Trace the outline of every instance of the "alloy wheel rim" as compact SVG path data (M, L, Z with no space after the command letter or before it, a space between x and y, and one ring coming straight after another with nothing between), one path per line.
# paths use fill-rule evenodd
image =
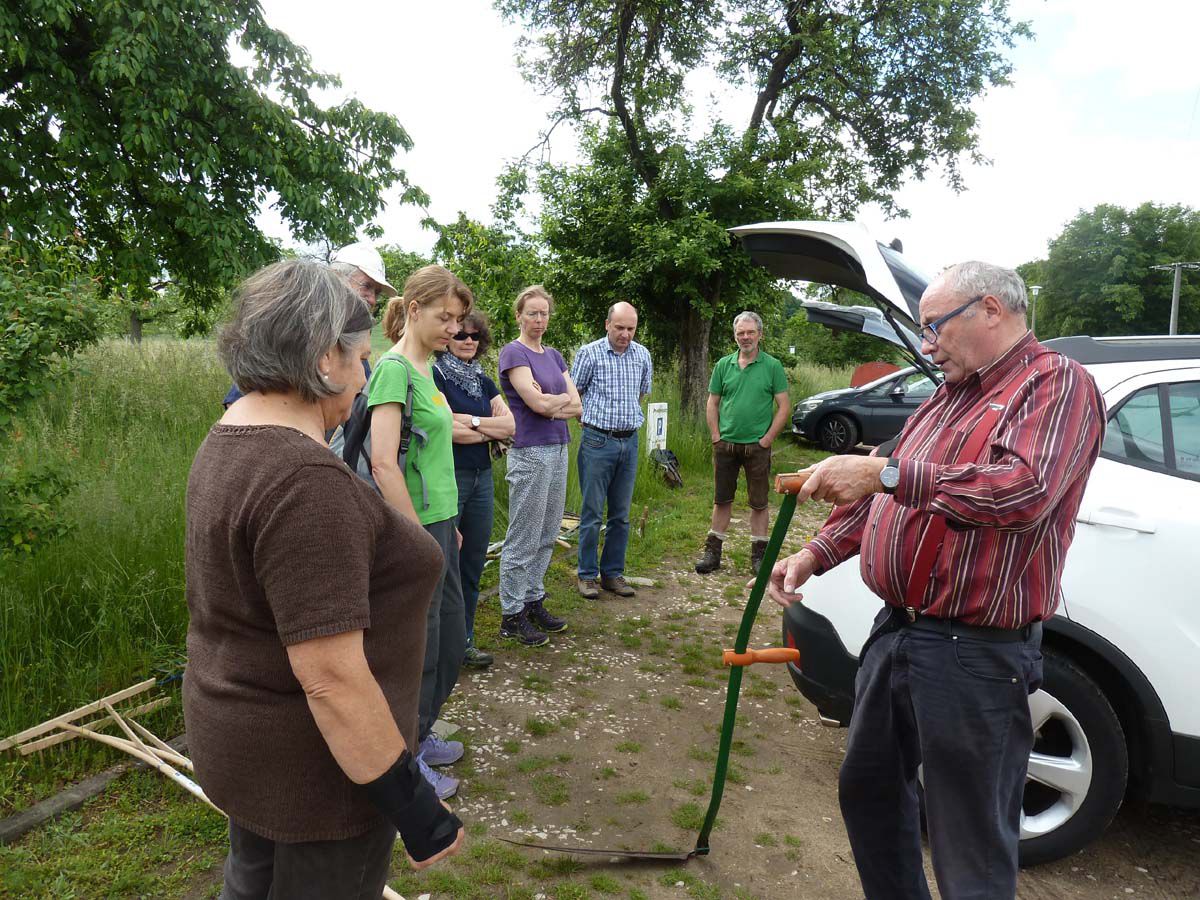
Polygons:
M839 419L831 419L823 425L825 432L829 440L829 443L840 447L845 443L847 436L845 427Z
M1084 803L1094 775L1094 762L1090 744L1080 722L1063 703L1042 689L1030 696L1029 701L1035 741L1030 757L1019 835L1023 840L1043 836L1064 825ZM1035 806L1032 802L1034 797L1039 799Z

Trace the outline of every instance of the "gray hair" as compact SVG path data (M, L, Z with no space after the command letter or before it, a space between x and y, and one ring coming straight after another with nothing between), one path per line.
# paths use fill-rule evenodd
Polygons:
M1009 311L1024 316L1028 303L1026 288L1022 278L1013 270L981 261L966 261L947 268L942 276L947 286L966 299L990 294L1000 300Z
M736 315L733 320L733 328L736 330L739 320L748 319L754 322L759 333L763 333L764 327L762 318L756 313L752 311L743 311Z
M285 393L295 391L308 403L341 393L346 388L323 379L318 367L321 357L336 346L341 355L353 353L366 337L369 331L343 332L353 316L366 310L362 302L349 287L345 279L319 263L310 260L292 259L274 263L249 276L236 290L233 317L218 336L217 347L220 358L241 392Z

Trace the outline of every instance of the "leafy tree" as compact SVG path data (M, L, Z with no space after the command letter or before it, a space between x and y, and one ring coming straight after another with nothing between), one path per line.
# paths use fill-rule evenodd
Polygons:
M402 288L403 284L407 277L420 268L431 263L431 258L427 256L416 252L405 250L397 245L387 245L377 248L384 262L388 280L399 292Z
M1043 286L1038 298L1037 335L1043 338L1074 334L1105 335L1167 334L1173 284L1172 272L1151 269L1153 265L1200 260L1200 212L1183 206L1146 203L1132 210L1105 204L1078 214L1050 244L1047 259L1027 263L1017 269L1028 283ZM1186 334L1200 332L1200 279L1185 272L1180 295L1179 331Z
M94 289L78 246L49 253L23 255L23 248L14 241L0 241L0 429L6 440L0 455L0 556L15 551L31 551L38 541L62 532L66 527L57 514L58 505L71 486L69 477L63 472L24 458L21 452L21 430L15 419L68 371L68 359L74 352L97 338L98 330L93 298Z
M492 208L496 223L490 226L471 219L462 212L452 224L435 225L439 236L433 250L436 260L450 269L467 283L490 320L494 347L516 338L518 330L511 305L522 288L546 280L546 270L537 239L521 230L516 221L520 196L524 189L523 178L517 173L516 192L505 181L513 172L501 178L501 200ZM553 341L556 345L569 346L576 342L570 337L578 320L569 304L557 303Z
M583 123L585 161L579 166L542 165L538 185L544 199L542 225L558 287L599 310L616 299L633 298L643 306L643 319L662 341L678 345L685 406L697 410L705 393L712 316L780 298L733 245L727 227L769 219L849 216L866 201L892 208L892 195L903 182L940 163L954 187L961 186L960 159L979 159L971 102L992 85L1004 84L1011 69L1001 52L1028 29L1009 20L1007 0L898 0L884 4L874 0L625 0L616 4L592 0L495 0L502 14L527 26L521 65L530 81L561 99L554 120ZM686 77L703 68L740 92L745 102L737 121L714 113L707 125L694 115Z
M337 86L337 78L314 71L307 52L267 25L258 2L247 0L10 0L0 8L0 223L20 238L46 244L77 237L94 257L102 291L126 296L134 324L157 284L170 279L188 302L202 308L218 302L220 291L246 272L278 257L278 249L255 227L254 214L267 201L279 211L299 240L345 242L380 209L382 191L399 182L405 201L426 199L393 163L398 148L410 149L410 138L393 116L371 111L354 99L323 109L309 92ZM244 64L234 63L229 49L236 43L247 56Z

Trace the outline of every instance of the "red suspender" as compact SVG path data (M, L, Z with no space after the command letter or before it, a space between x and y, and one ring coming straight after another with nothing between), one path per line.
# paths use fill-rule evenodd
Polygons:
M919 544L906 592L904 609L910 621L915 621L916 616L924 607L923 600L948 527L945 516L933 514ZM1027 368L1011 380L1005 388L988 398L987 408L960 451L955 462L979 461L992 435L1000 416L1026 381L1031 368Z

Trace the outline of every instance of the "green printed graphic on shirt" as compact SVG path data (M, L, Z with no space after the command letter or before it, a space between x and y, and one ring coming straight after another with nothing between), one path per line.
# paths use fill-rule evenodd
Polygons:
M744 368L739 367L737 351L720 359L715 366L710 381L709 392L720 396L719 417L720 436L722 440L737 443L753 443L762 438L769 429L776 410L774 399L776 394L788 392L787 378L781 363L774 357L760 350L756 358Z
M458 510L457 484L454 470L452 440L453 415L445 397L436 387L433 381L389 353L383 357L372 373L368 386L368 405L373 408L384 403L404 404L407 397L409 372L413 372L413 437L410 443L405 469L405 481L420 522L425 525L456 517ZM418 429L426 434L427 440L423 445L415 433Z

